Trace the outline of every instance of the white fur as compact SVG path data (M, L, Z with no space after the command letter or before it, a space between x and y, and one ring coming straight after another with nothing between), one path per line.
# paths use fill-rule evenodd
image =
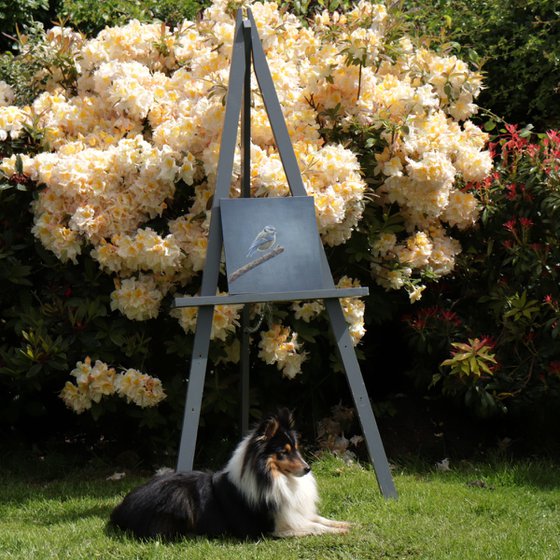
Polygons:
M275 516L275 527L273 535L277 537L290 537L329 533L343 533L348 531L349 527L348 523L331 520L318 515L316 508L318 497L316 481L312 474L308 473L302 477L286 476L282 475L275 480L275 491L283 497L280 507Z
M235 450L225 469L231 482L240 490L250 505L255 506L262 502L266 498L251 469L243 469L248 444L254 433L249 433L241 442Z
M327 519L317 514L318 493L315 478L309 473L301 477L279 474L273 478L273 484L271 490L263 489L250 469L243 470L243 466L248 443L253 435L252 432L241 442L235 451L226 468L229 477L251 505L256 505L264 501L276 511L274 518L275 527L273 535L277 537L288 537L330 533L346 533L351 525L347 523Z

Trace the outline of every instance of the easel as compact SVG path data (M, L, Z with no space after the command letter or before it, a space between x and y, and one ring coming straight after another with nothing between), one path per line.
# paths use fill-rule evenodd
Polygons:
M216 296L223 241L220 213L220 200L229 197L239 119L242 110L242 197L250 197L250 115L251 59L292 196L307 196L264 52L251 11L247 10L248 19L244 19L240 8L237 14L224 122L218 166L216 188L211 211L206 262L204 267L200 295L192 297L177 297L174 304L176 308L198 306L199 310L196 327L177 467L177 471L192 471L207 364L214 305L245 304L263 302L323 299L333 333L349 384L365 439L370 459L373 465L381 492L387 499L397 497L389 466L344 316L339 298L364 296L368 294L367 288L336 289L322 245L321 252L324 287L318 290L240 294ZM241 387L242 429L245 433L248 428L249 390L249 305L244 305L242 316L241 363Z

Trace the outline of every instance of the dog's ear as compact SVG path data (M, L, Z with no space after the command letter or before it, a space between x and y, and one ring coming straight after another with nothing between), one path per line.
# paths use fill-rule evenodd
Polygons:
M291 411L287 408L281 408L275 413L265 418L261 423L257 429L257 434L265 440L269 440L273 438L279 430L291 431L294 427L294 419Z
M271 440L277 432L280 427L280 424L278 420L275 416L270 416L264 420L259 426L257 430L258 435L265 440Z
M287 408L282 408L278 410L277 417L278 421L283 428L289 431L294 429L295 423L292 411Z
M277 419L273 417L267 423L265 431L265 438L268 440L272 439L276 434L277 433L280 426L280 425Z

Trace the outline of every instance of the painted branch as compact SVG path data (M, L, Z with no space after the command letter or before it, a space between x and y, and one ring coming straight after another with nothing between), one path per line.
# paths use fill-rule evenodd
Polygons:
M275 249L250 262L242 267L233 272L228 278L228 282L232 283L236 280L241 276L260 265L269 260L282 253L285 249L281 246L277 246Z

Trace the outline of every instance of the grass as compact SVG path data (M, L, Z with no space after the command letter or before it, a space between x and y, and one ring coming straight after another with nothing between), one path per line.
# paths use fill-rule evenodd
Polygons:
M66 470L61 466L38 466L20 471L14 468L0 468L0 559L69 559L73 560L112 559L264 560L349 559L486 559L560 559L558 528L560 524L560 472L554 464L540 461L515 463L499 462L491 465L451 464L451 471L443 472L420 465L395 469L395 481L400 495L398 500L385 501L379 494L373 472L369 467L349 466L334 458L328 457L314 462L314 469L322 495L321 512L327 516L353 521L355 526L350 534L285 540L264 539L257 542L244 542L198 538L170 544L155 541L142 543L105 529L109 513L123 494L144 479L130 475L119 481L106 480L107 468L78 468Z

